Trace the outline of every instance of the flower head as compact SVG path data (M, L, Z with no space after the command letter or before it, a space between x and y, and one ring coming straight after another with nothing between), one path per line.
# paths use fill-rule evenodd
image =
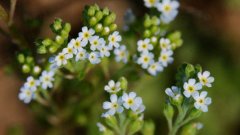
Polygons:
M99 36L92 36L89 40L91 45L90 48L92 51L95 51L96 49L99 50L101 46L105 45L105 42L103 38L99 38Z
M127 63L129 53L128 52L125 45L121 45L119 48L115 48L114 52L115 56L115 59L117 62L122 61L125 63Z
M67 47L63 49L63 53L65 54L66 59L74 58L73 57L74 51L75 51L73 47L73 44L68 44L68 46Z
M188 82L185 82L183 88L184 86L184 90L183 94L188 98L196 91L202 89L202 87L201 83L196 83L196 80L194 79L189 79Z
M82 48L83 46L84 48L87 44L87 42L82 42L82 41L79 37L75 39L71 39L70 43L68 44L72 44L75 50L76 49L77 50Z
M88 54L85 49L81 48L79 49L77 50L79 51L77 51L75 60L77 61L82 60L86 60L84 59L88 58Z
M125 93L123 94L122 98L123 102L123 106L127 109L131 108L131 110L135 112L141 105L142 103L142 98L138 97L136 97L136 93L134 92L130 92L129 94Z
M35 80L32 76L30 76L27 78L27 82L24 84L24 88L25 87L33 91L36 91L37 90L37 86L41 85L40 84L39 80Z
M196 109L199 109L203 111L203 112L207 112L208 110L208 105L212 104L210 103L212 102L210 97L205 97L207 96L207 92L206 91L202 91L199 95L199 91L198 93L197 91L193 93L193 97L195 100L195 101L194 105Z
M23 86L22 88L21 86L20 92L18 96L20 100L22 100L25 104L26 102L26 104L31 102L31 101L34 97L35 96L34 91L30 89L27 87Z
M136 49L140 52L143 52L148 51L153 49L153 45L151 44L150 43L150 39L146 38L148 39L140 40L137 42L138 48Z
M212 84L210 84L214 82L214 77L210 76L210 72L208 71L204 71L203 73L199 72L198 75L198 77L200 81L203 86L212 87Z
M174 0L164 0L160 3L157 3L156 6L159 12L160 11L162 13L161 16L162 21L166 23L168 23L174 19L177 15L178 14L178 10L177 10L179 6L179 2Z
M121 90L120 86L120 82L116 82L116 83L112 80L111 80L107 83L109 84L105 86L104 89L106 91L110 93L116 93L120 91Z
M54 80L53 76L54 78L54 72L52 71L46 72L48 71L43 71L39 79L41 83L41 85L43 89L52 88L53 87L53 83L52 83Z
M108 46L103 45L99 48L100 52L100 56L103 57L105 56L108 57L110 56L110 52Z
M172 58L173 52L172 50L162 50L159 58L159 62L165 67L167 67L167 65L173 62L173 56Z
M158 62L154 62L156 63L151 64L148 69L148 71L151 75L156 76L158 72L164 71L163 70L163 66Z
M89 55L88 60L89 58L89 61L93 64L97 64L101 62L99 61L101 61L99 57L100 57L100 56L99 52L91 52Z
M117 48L119 47L119 43L122 39L122 37L120 36L118 31L114 31L116 32L113 32L113 34L109 35L108 39L109 43L110 50L111 49L112 49L113 46Z
M138 58L137 63L143 66L142 67L142 68L147 69L149 65L150 65L155 62L154 61L153 59L154 57L153 53L149 52L144 52L142 53L141 54L140 58Z
M82 32L79 33L79 37L82 41L82 44L87 44L89 40L95 32L94 30L90 28L89 30L85 25L83 28L82 26Z
M154 7L155 7L156 3L157 5L158 0L144 0L144 2L145 6L149 8Z
M121 105L121 101L120 97L119 100L116 94L114 94L110 96L110 102L107 101L103 103L103 108L108 110L108 112L106 112L110 115L114 115L117 111L119 113L123 112L124 109L123 108Z
M57 66L66 65L67 63L67 59L64 53L62 53L62 52L58 54L55 58L55 60L57 64Z
M170 40L166 38L161 38L159 42L160 48L163 50L169 50L171 47Z

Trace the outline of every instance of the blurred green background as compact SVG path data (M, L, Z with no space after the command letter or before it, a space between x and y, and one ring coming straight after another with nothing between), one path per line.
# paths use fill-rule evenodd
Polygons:
M240 53L240 0L180 0L181 6L179 15L173 23L171 29L174 30L176 29L181 31L184 42L183 46L176 50L174 57L174 64L170 65L164 72L155 78L145 74L139 81L131 85L131 89L136 90L139 95L143 97L144 104L146 105L145 117L147 120L152 119L156 125L156 134L163 134L167 132L167 124L162 112L165 99L164 89L174 84L174 77L177 69L182 63L186 62L194 64L201 64L205 70L209 70L215 78L213 86L209 91L209 95L212 97L213 103L209 108L209 112L205 114L198 120L204 124L204 128L200 132L201 135L238 135L240 131ZM143 2L140 0L81 0L71 0L67 1L61 0L54 0L50 1L44 0L38 0L34 1L28 0L17 2L15 19L17 26L21 28L21 31L32 33L25 35L28 41L33 42L36 37L43 37L52 36L48 27L55 17L59 17L66 21L70 22L73 26L73 30L70 35L76 35L80 28L81 24L81 20L75 16L80 16L83 9L84 5L97 2L101 6L107 6L118 14L117 22L121 27L123 18L124 11L130 8L140 17L148 10L143 7ZM4 73L4 68L14 61L14 51L18 49L9 38L0 33L0 111L0 134L5 134L7 129L19 125L30 134L35 133L42 129L35 120L31 111L17 99L18 90L22 82L16 75ZM34 27L30 30L22 23L24 19L29 20L34 19L42 27ZM7 8L9 7L9 1L1 1L0 3ZM7 27L0 23L1 29L5 30ZM10 82L14 85L9 86Z

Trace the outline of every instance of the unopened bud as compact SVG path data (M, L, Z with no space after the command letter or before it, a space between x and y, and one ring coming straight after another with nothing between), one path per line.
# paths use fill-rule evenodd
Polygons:
M95 30L97 33L102 32L103 29L103 25L100 23L99 23L95 26Z
M25 59L24 55L22 54L18 54L17 58L19 63L24 63Z
M121 89L125 91L128 89L128 82L126 78L125 77L121 77L120 80L119 79Z
M29 65L25 64L22 66L22 72L25 73L29 73L31 69L30 69Z

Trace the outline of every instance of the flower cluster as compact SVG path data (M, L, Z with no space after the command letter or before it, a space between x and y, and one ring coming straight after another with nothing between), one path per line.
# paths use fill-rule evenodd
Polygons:
M138 123L139 127L143 124L139 124L139 122L141 123L143 119L143 113L145 109L145 107L143 104L142 98L137 96L135 92L126 93L126 79L121 77L120 81L114 82L116 81L111 80L107 83L109 84L104 87L104 90L108 92L110 95L110 101L105 101L103 104L103 109L107 110L106 112L101 115L104 119L107 126L105 126L101 123L97 123L97 127L98 126L100 131L102 132L106 132L110 127L110 130L115 130L114 126L118 126L118 123L117 125L113 125L113 123L109 123L110 118L111 120L115 119L115 116L118 116L121 120L119 121L124 121L133 120L132 123ZM131 129L131 123L125 123L128 125L125 125ZM136 132L135 129L134 132Z
M168 23L172 21L177 15L178 14L179 2L175 0L160 0L162 1L158 0L144 0L145 6L148 8L155 8L161 13L160 17L161 19L164 23Z

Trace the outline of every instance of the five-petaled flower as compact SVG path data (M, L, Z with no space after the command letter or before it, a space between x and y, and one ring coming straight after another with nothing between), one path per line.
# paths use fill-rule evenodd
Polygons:
M212 87L212 84L210 84L214 82L214 77L210 76L210 72L208 71L204 71L203 73L199 72L198 74L198 78L201 83L203 86Z
M188 98L195 92L198 90L202 89L202 87L201 83L196 83L196 80L192 78L187 81L189 82L185 82L183 88L184 86L184 90L183 94Z
M205 97L207 96L207 92L205 91L203 91L200 93L197 91L192 94L194 95L192 95L195 100L195 101L194 105L196 109L199 109L203 111L203 112L207 112L208 110L208 105L212 104L210 103L212 102L210 97Z

